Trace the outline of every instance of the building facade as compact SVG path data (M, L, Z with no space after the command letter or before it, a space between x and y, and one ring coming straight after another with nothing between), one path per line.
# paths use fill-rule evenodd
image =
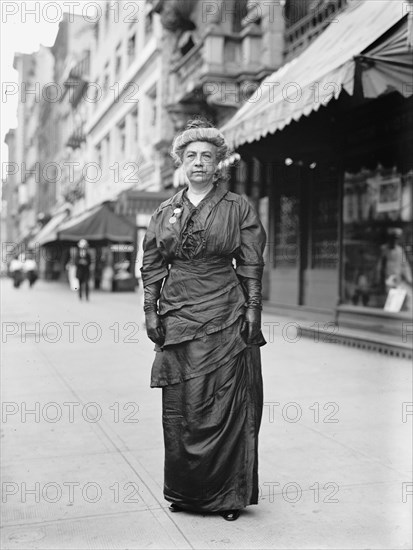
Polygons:
M92 98L88 104L86 131L87 137L87 154L89 162L97 163L97 182L86 182L86 204L88 208L105 200L116 200L120 193L133 189L137 190L156 191L161 188L161 158L157 148L168 131L162 105L163 63L161 48L161 28L158 15L154 13L150 3L142 0L134 2L102 2L102 15L96 23L91 52L91 74L88 94Z
M281 65L283 57L284 21L281 15L282 8L279 2L264 2L260 8L259 3L240 0L228 0L210 3L201 1L177 0L151 1L154 10L159 13L164 30L162 51L169 52L168 69L164 74L164 91L163 100L175 132L183 129L188 119L195 115L204 115L219 126L229 119L252 94L262 79ZM163 184L166 188L173 186L173 174L169 170L163 179ZM164 157L168 156L172 135L164 145Z
M13 187L17 192L17 204L11 208L10 216L14 216L14 211L17 205L18 223L15 239L17 244L35 229L38 223L39 205L38 198L43 190L43 171L39 161L39 151L41 147L38 131L41 114L42 96L45 87L53 78L53 60L49 49L42 46L36 54L16 54L14 60L14 67L18 73L18 82L19 98L17 114L18 125L13 137L8 135L6 142L9 146L9 161L16 169L13 182Z

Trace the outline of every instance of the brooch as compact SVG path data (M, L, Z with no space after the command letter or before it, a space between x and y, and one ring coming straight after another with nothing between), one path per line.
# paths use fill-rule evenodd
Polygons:
M170 219L169 217L169 223L173 224L176 223L177 219L181 216L182 212L182 208L179 204L173 211L173 215Z

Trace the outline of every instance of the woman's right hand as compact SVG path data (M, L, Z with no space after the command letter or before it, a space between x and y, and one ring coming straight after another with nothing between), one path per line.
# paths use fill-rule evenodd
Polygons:
M160 319L158 315L155 311L150 311L145 313L145 317L146 327L147 334L151 341L160 346L164 345L165 337L165 333Z

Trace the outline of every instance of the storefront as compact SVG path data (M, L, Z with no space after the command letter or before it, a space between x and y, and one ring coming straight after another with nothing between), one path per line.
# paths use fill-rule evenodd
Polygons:
M134 291L136 284L133 268L135 263L136 253L135 225L127 219L115 213L110 203L103 203L69 220L58 228L57 236L60 243L72 243L68 260L69 281L75 270L74 265L76 250L76 245L80 239L86 239L89 244L92 258L91 271L91 278L94 282L94 288L111 291Z
M142 260L142 244L151 216L161 203L169 199L173 195L173 190L167 191L151 192L135 190L127 190L120 194L117 202L115 208L116 213L125 217L135 224L137 253L134 268L134 276L139 282L141 279L140 269Z
M267 79L249 103L245 105L223 129L231 144L241 155L245 167L234 172L233 188L247 193L261 210L268 204L267 218L266 297L279 313L292 311L316 320L336 321L341 325L373 328L386 333L400 333L402 323L411 318L412 214L412 191L413 169L412 96L412 60L408 49L407 16L390 2L366 1L353 5L341 15L337 24L315 40L305 52ZM368 29L359 22L368 22Z
M379 325L387 331L398 332L401 322L412 317L413 213L413 161L411 153L413 149L413 98L405 99L398 94L394 93L382 97L361 108L353 109L351 116L343 117L343 150L347 152L345 156L342 190L341 224L341 297L338 318L347 323L351 315L352 322L363 326L371 322L371 317L380 318Z
M65 271L65 266L68 260L70 253L70 247L68 243L62 243L58 241L57 233L59 226L69 219L72 206L65 202L54 214L51 218L29 242L30 249L34 251L39 272L40 277L46 280L59 280Z

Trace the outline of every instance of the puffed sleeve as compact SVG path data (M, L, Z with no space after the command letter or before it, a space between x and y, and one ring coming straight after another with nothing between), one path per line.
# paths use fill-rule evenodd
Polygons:
M246 199L242 198L240 206L240 224L241 244L235 255L236 263L236 269L237 275L248 278L261 279L263 271L264 263L263 256L266 243L266 234L257 214L255 210Z
M157 246L156 235L156 227L160 220L160 212L157 210L154 214L151 219L143 241L143 255L141 271L144 286L153 283L162 279L169 273L165 259L160 252Z

